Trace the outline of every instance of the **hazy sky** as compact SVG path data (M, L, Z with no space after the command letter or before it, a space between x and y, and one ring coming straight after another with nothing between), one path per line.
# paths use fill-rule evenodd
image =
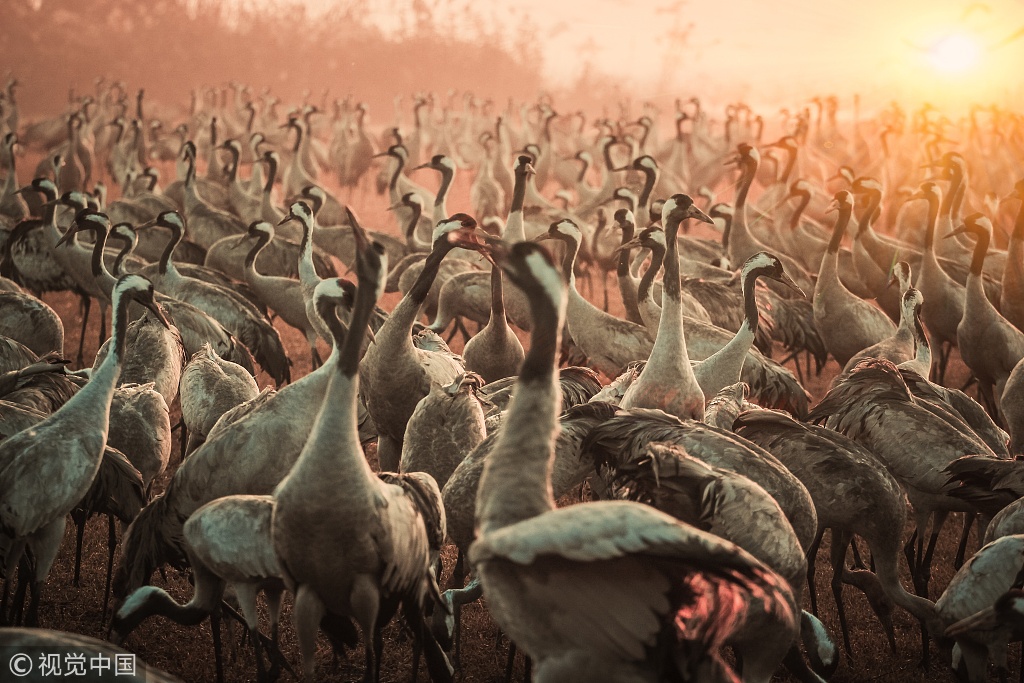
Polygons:
M988 0L984 2L929 0L695 0L475 0L472 7L517 26L514 16L528 16L543 29L535 36L545 56L547 76L562 83L577 75L586 58L607 73L632 81L646 97L657 97L660 87L677 93L687 82L767 99L815 90L842 93L859 92L868 99L885 100L901 94L951 103L958 99L1021 98L1020 72L1024 62L1024 40L1018 39L1001 47L993 47L1024 27L1024 0ZM929 47L944 37L959 33L982 45L978 64L960 75L941 72L930 62ZM669 35L685 31L692 24L685 45L672 43ZM382 13L381 21L386 23L394 19ZM457 13L449 21L458 25Z

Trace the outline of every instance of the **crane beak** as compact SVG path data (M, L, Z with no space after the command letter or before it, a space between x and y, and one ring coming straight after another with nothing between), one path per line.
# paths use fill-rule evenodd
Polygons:
M960 636L973 631L980 631L993 630L1000 627L1001 623L995 611L994 606L990 606L949 626L946 630L944 635L953 638Z
M944 239L954 238L957 235L966 233L968 230L966 224L955 229L951 232L944 236Z
M630 251L633 249L640 248L642 245L638 238L634 238L620 245L613 250L613 254L617 254Z
M165 328L169 329L171 325L166 316L161 306L151 297L148 300L139 302L154 314L159 321Z
M779 276L777 280L788 286L800 294L802 298L806 298L806 294L788 274L784 271Z
M724 162L723 165L728 166L739 165L740 161L740 155L735 156L731 157Z
M826 215L838 212L840 206L838 201L833 200L828 207L825 212Z
M388 152L381 152L376 154L375 154L370 158L378 158L382 157L389 156Z
M67 230L54 246L54 248L61 247L59 246L70 244L72 237L77 233L78 229L75 225L71 225Z
M702 222L714 225L714 221L706 214L701 210L695 206L691 205L687 213L687 217L696 219Z
M356 248L359 253L364 252L369 247L370 243L365 231L359 223L350 208L346 205L346 212L349 224L351 226Z
M532 163L527 163L525 168L527 175L534 175L537 173L535 168Z
M297 219L297 217L290 213L276 225L280 226Z
M535 242L542 242L544 241L558 239L558 237L548 232L544 232L536 236L533 240Z
M233 248L237 248L241 246L252 236L248 233L242 233L238 238L232 245Z
M426 168L431 168L431 165L428 163L424 163L409 169L410 172Z

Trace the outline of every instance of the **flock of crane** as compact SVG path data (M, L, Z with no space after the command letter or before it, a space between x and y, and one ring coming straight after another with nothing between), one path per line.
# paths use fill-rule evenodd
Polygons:
M936 644L942 662L973 683L1008 671L1008 646L1024 629L1024 461L1024 288L1024 118L1005 109L975 107L958 121L927 105L908 112L894 104L868 119L842 118L835 97L781 111L781 138L767 143L764 118L740 102L713 114L697 99L676 102L670 135L654 105L597 118L556 112L550 98L499 111L491 100L416 95L411 126L398 98L394 126L371 134L364 105L348 100L291 107L239 85L196 92L188 114L154 116L141 91L105 81L52 118L21 122L13 78L0 97L0 565L4 578L0 646L55 645L109 653L152 616L193 625L212 618L218 679L224 677L218 621L226 611L245 622L261 682L292 668L278 646L279 617L287 593L305 681L317 680L317 637L322 631L337 654L363 645L366 681L380 680L384 628L397 619L411 635L414 679L421 658L432 681L451 681L459 665L463 606L479 599L540 682L767 681L784 668L800 681L825 681L837 671L841 652L818 615L815 560L826 529L843 649L852 652L843 586L862 591L895 651L894 606L918 620L924 662ZM114 599L108 642L38 627L42 598L70 516L77 527L76 580L87 519L108 517L106 596ZM951 512L964 522L952 580L939 592L930 582L938 538ZM41 297L57 293L82 304L77 350L65 348L64 322ZM170 567L190 573L194 593L183 604L150 580ZM311 372L297 378L279 331L293 327L307 343ZM374 184L390 206L366 230L352 207ZM90 364L83 356L91 304L99 303L101 347ZM806 388L831 358L841 369L816 402ZM459 172L471 173L468 199L451 195ZM950 386L958 358L971 376L967 387ZM270 616L269 638L259 627L259 593ZM143 666L138 680L178 680ZM27 151L40 160L30 176L19 166ZM430 170L440 178L436 194L419 183ZM385 292L401 298L389 313L377 304Z

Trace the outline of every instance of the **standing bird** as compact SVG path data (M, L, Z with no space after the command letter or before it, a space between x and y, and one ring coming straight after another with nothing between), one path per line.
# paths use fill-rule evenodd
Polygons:
M994 415L1007 382L1014 368L1024 356L1024 334L1003 317L986 296L982 279L986 256L991 237L992 226L988 218L976 212L966 218L963 225L946 236L951 238L962 233L972 233L977 240L968 278L964 315L957 328L957 343L964 362L978 379L981 401Z
M562 278L541 246L519 243L498 257L510 278L529 295L533 316L532 342L517 381L517 387L495 447L485 465L478 494L477 517L478 535L469 556L495 621L535 663L534 679L541 683L572 680L635 681L646 680L735 680L726 665L718 658L717 650L749 620L759 619L775 632L761 644L780 651L774 663L766 660L743 670L748 681L767 681L797 635L798 622L793 595L783 580L736 546L677 521L649 507L628 502L592 503L557 509L551 495L550 470L559 405L556 359L566 303Z
M362 632L366 654L366 682L379 680L380 632L401 603L418 639L427 637L427 657L433 680L450 680L450 670L442 651L425 628L422 612L428 598L438 593L432 570L435 549L443 542L444 515L436 482L428 476L414 474L384 482L371 471L360 444L356 415L359 359L363 336L386 279L387 262L382 245L365 242L365 236L357 229L358 254L356 264L359 287L349 329L310 437L290 472L274 490L275 507L271 522L273 544L280 559L285 582L295 597L293 620L299 638L305 680L314 681L315 633L326 614L356 620Z
M30 294L13 291L0 291L0 335L17 340L39 356L52 352L63 356L64 348L64 328L61 320L54 310L40 299Z
M984 683L987 679L987 663L990 658L1005 679L1008 667L1007 648L1011 633L1010 624L1000 623L993 630L969 628L973 623L963 621L991 606L1010 589L1020 587L1020 576L1024 568L1024 535L1008 535L1000 538L982 548L954 575L943 594L935 603L940 616L949 626L947 633L956 638L969 683Z
M30 547L34 589L27 622L35 626L41 587L59 550L67 515L85 495L98 471L107 440L111 401L120 373L125 346L128 306L133 300L150 309L164 325L169 325L153 299L153 285L142 276L128 275L120 279L114 289L113 351L95 372L89 382L59 409L35 427L12 436L0 444L0 532L11 541L3 564L8 576L18 564L26 547Z
M378 452L382 471L397 471L399 463L406 426L418 402L428 394L433 384L448 385L464 372L461 359L444 349L440 351L426 350L414 346L411 333L413 325L418 317L443 260L457 246L479 250L484 246L475 237L476 222L471 216L459 213L438 224L433 235L433 247L412 287L396 306L367 349L360 371L368 411L379 431Z
M833 206L838 209L838 217L826 252L822 259L813 298L814 321L829 352L841 366L845 366L856 353L889 337L896 331L896 327L884 312L852 293L840 282L838 274L838 255L841 242L853 212L854 199L850 192L844 190L836 193Z
M239 365L222 359L207 342L189 361L182 371L179 386L182 419L188 432L188 438L182 453L188 455L204 442L207 435L222 415L229 410L256 397L260 390L253 376Z
M201 506L217 498L238 494L268 495L286 475L306 442L336 363L344 329L336 312L339 307L349 311L351 295L336 278L318 285L318 312L325 318L335 340L335 349L321 367L278 391L267 391L225 413L207 435L206 441L176 470L163 495L153 500L126 531L121 559L115 574L115 594L122 596L147 583L153 571L169 562L184 567L185 556L181 541L183 522Z
M238 239L255 238L256 242L249 251L244 263L245 280L262 302L290 326L300 331L306 339L310 349L312 369L316 369L323 363L316 346L318 334L307 314L302 282L293 278L262 275L256 270L256 261L261 251L273 241L275 232L273 225L264 221L257 221L250 224L247 235ZM302 265L300 256L300 269Z
M250 350L257 361L279 386L290 381L290 364L279 335L263 314L248 300L230 289L181 274L176 267L171 254L184 235L185 227L182 217L176 212L164 212L150 223L171 229L171 237L153 276L156 287L162 293L195 306L218 321ZM145 223L140 229L149 225Z
M712 220L696 207L688 195L678 194L668 198L662 208L666 243L663 303L657 337L644 370L638 379L627 390L621 402L622 408L658 408L683 419L703 417L705 396L691 366L687 352L680 293L679 266L677 235L682 220L694 218L710 224Z
M1000 313L1019 330L1024 331L1024 180L1020 180L1015 185L1014 191L1007 199L1016 199L1021 201L1014 227L1007 250L1008 256L1002 277L1001 285Z

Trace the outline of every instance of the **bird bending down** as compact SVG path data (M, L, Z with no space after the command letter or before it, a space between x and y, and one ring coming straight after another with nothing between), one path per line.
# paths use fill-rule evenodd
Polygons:
M187 604L179 604L163 589L153 586L143 586L129 595L112 618L111 631L116 642L121 642L144 621L151 616L163 616L183 625L194 625L218 611L225 588L230 583L236 593L254 646L259 680L266 680L260 653L261 641L258 630L257 593L265 591L270 616L273 644L276 649L277 630L284 587L278 562L271 542L270 525L274 500L269 496L236 495L220 498L205 505L190 516L184 526L184 545L194 576L195 591ZM218 624L214 621L213 628L218 681L223 680Z

